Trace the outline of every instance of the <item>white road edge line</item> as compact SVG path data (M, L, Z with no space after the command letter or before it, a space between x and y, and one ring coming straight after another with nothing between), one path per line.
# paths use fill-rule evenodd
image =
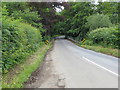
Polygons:
M84 57L82 57L82 58L91 63L107 71L115 75L120 76L120 75L119 75L116 73L100 65Z

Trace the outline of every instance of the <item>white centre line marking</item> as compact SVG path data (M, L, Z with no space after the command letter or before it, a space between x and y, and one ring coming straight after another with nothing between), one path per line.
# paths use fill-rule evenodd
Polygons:
M116 73L100 65L84 57L82 57L82 58L91 63L107 71L115 75L120 76L120 75L119 75Z

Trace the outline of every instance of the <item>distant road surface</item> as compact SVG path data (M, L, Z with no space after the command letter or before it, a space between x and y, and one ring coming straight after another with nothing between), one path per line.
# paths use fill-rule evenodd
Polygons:
M54 64L55 67L58 72L65 75L65 80L66 88L118 88L118 58L103 54L99 53L86 49L79 47L71 42L67 40L63 39L59 39L61 40L56 40L55 43L54 48L52 53L51 53Z

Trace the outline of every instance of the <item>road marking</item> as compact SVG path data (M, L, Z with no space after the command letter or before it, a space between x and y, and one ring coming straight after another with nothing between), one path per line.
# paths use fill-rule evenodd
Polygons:
M82 58L91 63L107 71L115 75L120 76L120 75L119 75L116 73L100 65L84 57L82 57Z

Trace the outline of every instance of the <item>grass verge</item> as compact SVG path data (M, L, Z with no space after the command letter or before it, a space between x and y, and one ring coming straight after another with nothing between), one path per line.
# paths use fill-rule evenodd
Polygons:
M48 50L51 46L51 44L47 44L49 45L45 45L41 47L40 48L40 49L28 58L25 62L20 64L21 65L15 66L17 67L13 69L15 70L12 70L8 73L4 75L3 74L2 83L2 88L23 88L24 86L24 82L27 81L30 76L31 76L32 72L33 72L37 69L44 58L45 55Z
M120 53L118 53L120 50L111 48L105 48L101 46L96 46L82 45L78 45L84 48L89 49L94 51L99 52L110 55L117 57L119 57L120 59Z

